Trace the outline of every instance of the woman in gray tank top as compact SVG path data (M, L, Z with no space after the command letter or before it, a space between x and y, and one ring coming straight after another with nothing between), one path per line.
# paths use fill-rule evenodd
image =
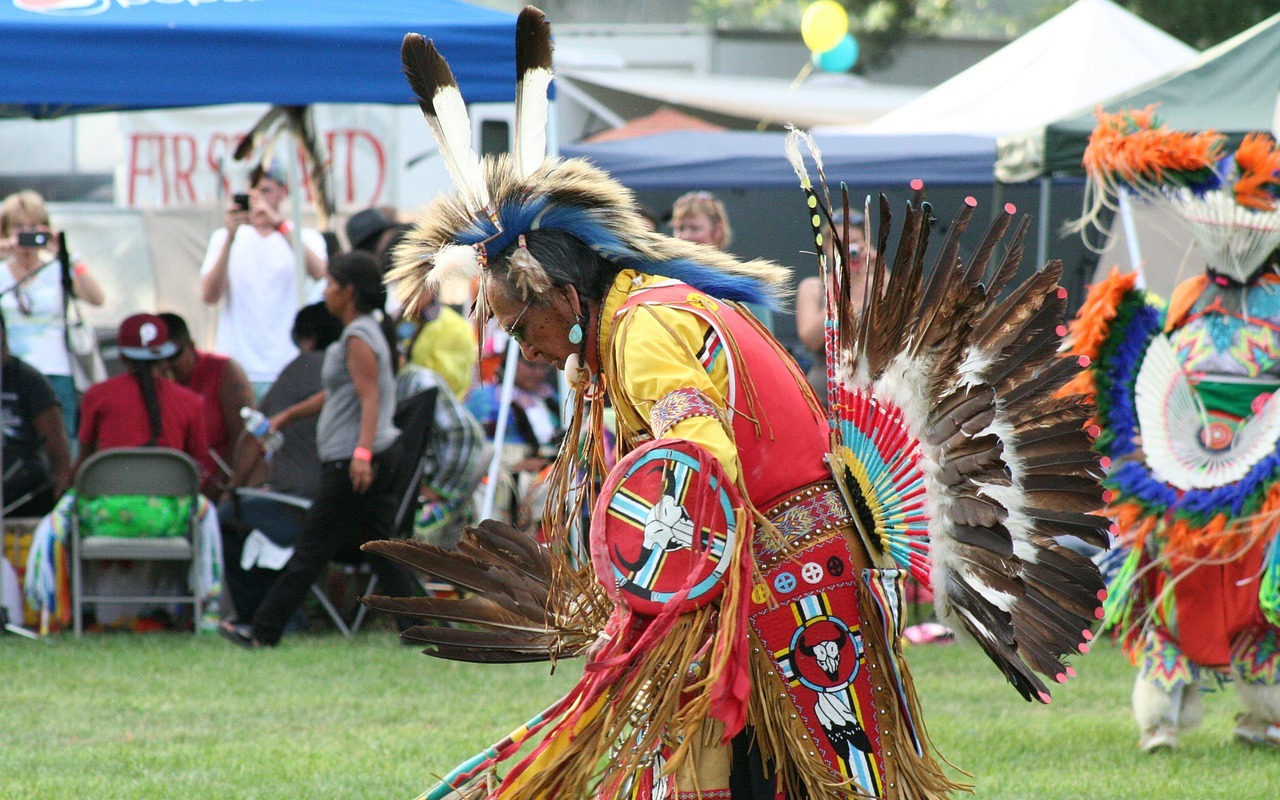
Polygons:
M320 490L309 511L293 555L249 621L224 620L220 631L235 643L251 647L277 645L286 623L307 595L310 586L335 557L354 550L364 541L392 537L399 497L395 496L396 443L399 433L393 423L395 403L393 352L373 314L381 310L386 299L381 273L373 256L355 251L332 259L323 298L327 307L344 325L341 338L326 350L322 371L322 391L270 417L272 430L278 430L299 419L318 413L317 448L321 463ZM414 580L404 568L372 555L369 560L388 592L413 595Z

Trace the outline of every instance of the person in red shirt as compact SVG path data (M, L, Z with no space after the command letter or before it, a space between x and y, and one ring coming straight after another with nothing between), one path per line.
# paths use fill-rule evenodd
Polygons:
M179 384L198 393L203 398L208 453L199 461L206 476L204 492L215 500L230 473L227 466L231 460L231 451L245 429L240 408L255 406L253 387L241 365L230 357L198 350L193 342L185 320L175 313L162 313L158 315L166 324L170 341L177 350L167 363L172 376Z
M199 394L157 374L158 368L177 352L164 321L155 315L139 314L126 318L118 329L119 356L127 372L91 387L82 397L79 436L81 462L97 451L123 447L158 446L182 450L203 464L207 459L207 441L203 401Z

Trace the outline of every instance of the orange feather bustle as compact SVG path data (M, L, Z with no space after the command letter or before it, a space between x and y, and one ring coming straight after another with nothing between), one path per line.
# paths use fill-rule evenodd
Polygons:
M1091 287L1076 317L1070 322L1068 343L1070 355L1086 357L1095 362L1101 347L1107 338L1121 300L1125 294L1135 288L1137 274L1132 272L1122 274L1114 266L1105 279ZM1096 390L1092 370L1082 370L1056 394L1061 397L1078 394L1093 400Z
M1149 106L1141 110L1112 113L1097 112L1098 122L1082 161L1088 175L1096 179L1120 180L1139 185L1157 184L1165 181L1170 174L1195 172L1215 165L1222 156L1223 137L1215 131L1193 133L1171 130L1160 123L1154 113L1155 106Z
M1280 188L1280 152L1277 152L1275 140L1267 134L1251 133L1246 135L1236 153L1236 163L1241 174L1233 185L1236 203L1263 212L1275 210L1277 203L1276 191Z

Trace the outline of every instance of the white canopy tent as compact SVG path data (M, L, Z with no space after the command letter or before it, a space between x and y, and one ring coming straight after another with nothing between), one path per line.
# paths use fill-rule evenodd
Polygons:
M1079 0L1065 10L978 63L912 101L858 129L866 132L912 134L970 134L1000 139L1045 126L1182 67L1197 55L1197 51L1108 0ZM1037 240L1037 262L1045 263L1051 231L1055 227L1050 212L1051 180L1041 179ZM848 128L818 128L831 133ZM1008 182L1007 176L997 173L997 178Z
M962 133L1000 137L1044 125L1179 68L1195 56L1197 51L1108 0L1079 0L1065 10L973 66L899 108L871 122L863 130L890 133Z

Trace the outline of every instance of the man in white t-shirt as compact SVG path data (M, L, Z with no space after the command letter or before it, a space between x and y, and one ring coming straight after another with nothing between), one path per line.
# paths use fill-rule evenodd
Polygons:
M281 203L288 193L287 184L279 171L267 166L253 170L246 209L233 200L226 213L225 226L212 234L201 270L201 292L205 303L212 304L223 301L218 317L215 351L234 358L243 366L259 397L297 352L290 335L294 311L312 294L309 286L300 304L297 269L292 238L295 233L280 212ZM307 275L316 282L324 278L327 267L326 248L322 234L312 229L300 230Z

